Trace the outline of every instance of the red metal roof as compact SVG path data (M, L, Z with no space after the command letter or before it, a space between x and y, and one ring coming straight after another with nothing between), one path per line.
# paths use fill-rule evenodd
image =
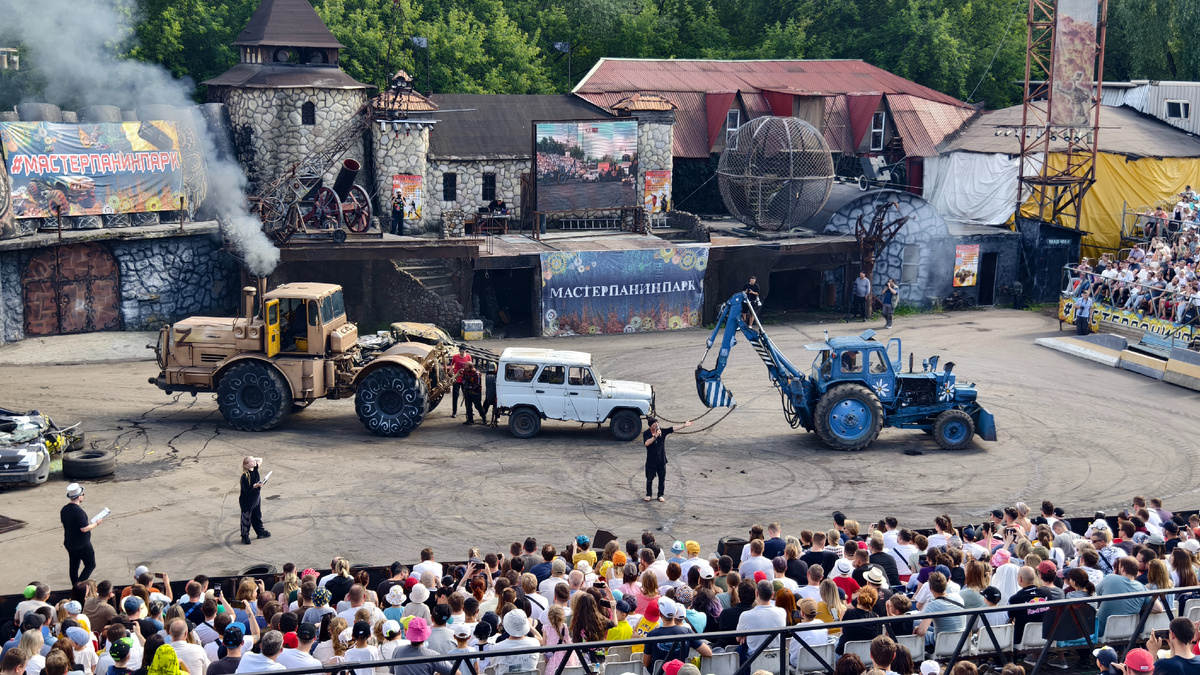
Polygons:
M704 94L693 92L669 92L651 89L640 91L625 91L594 93L576 93L582 98L606 110L612 110L612 106L623 99L635 93L659 95L676 105L672 155L677 157L692 158L709 158L711 146L708 142L707 131L707 117Z
M736 96L736 92L715 92L711 91L705 93L705 103L707 119L707 145L710 150L719 136L724 130L728 113Z
M747 112L748 121L760 117L773 115L772 108L767 99L763 93L741 92L740 97ZM788 101L789 110L787 116L790 116L790 101Z
M887 102L897 133L901 136L907 156L931 157L939 154L937 146L976 114L974 110L945 105L907 95L887 95Z
M857 148L862 142L864 135L870 127L874 113L878 109L882 94L875 92L874 93L856 94L847 96L852 148Z
M602 58L573 90L578 94L620 91L636 92L641 91L671 92L738 91L748 92L766 89L809 95L845 94L867 92L880 92L886 94L905 94L956 107L971 108L968 104L859 60L779 60L745 61L655 59L624 59Z
M843 95L825 97L824 118L823 117L824 137L832 152L853 153L855 149L851 136L847 96Z

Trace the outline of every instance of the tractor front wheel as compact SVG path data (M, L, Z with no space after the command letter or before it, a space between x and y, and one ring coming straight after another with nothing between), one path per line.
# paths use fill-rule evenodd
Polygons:
M842 384L829 389L817 404L815 411L815 428L821 440L832 449L846 451L862 450L876 439L883 425L884 411L874 392L860 384Z
M959 450L965 447L970 443L975 431L973 419L964 411L955 409L943 412L935 420L933 431L934 440L945 450Z
M420 380L411 372L401 367L389 365L370 372L358 385L355 401L356 412L362 424L375 435L387 437L405 437L422 423L428 409L428 390L424 382Z

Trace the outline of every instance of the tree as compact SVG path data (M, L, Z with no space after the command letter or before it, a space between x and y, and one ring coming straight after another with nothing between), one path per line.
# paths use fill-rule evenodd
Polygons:
M142 19L134 25L135 40L128 51L128 57L163 65L176 78L190 77L197 84L220 74L237 63L237 52L231 45L243 28L257 5L257 0L185 0L181 2L166 0L136 0L136 15ZM202 100L202 91L197 89L196 101Z

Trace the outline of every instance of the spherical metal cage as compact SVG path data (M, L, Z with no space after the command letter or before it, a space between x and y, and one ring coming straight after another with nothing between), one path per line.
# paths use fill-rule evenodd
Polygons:
M800 227L823 207L829 196L834 176L834 166L830 151L820 131L807 122L796 118L764 116L748 122L731 135L720 158L717 171L720 194L728 211L746 225L763 230L776 231Z

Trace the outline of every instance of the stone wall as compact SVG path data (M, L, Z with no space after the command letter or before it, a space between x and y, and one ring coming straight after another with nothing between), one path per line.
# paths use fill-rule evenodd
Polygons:
M900 280L900 303L927 307L933 297L940 297L945 282L950 279L953 271L954 239L950 234L946 223L934 207L920 197L906 192L888 191L868 192L845 205L832 216L824 232L853 236L856 220L861 214L866 224L871 221L876 203L895 201L899 206L889 211L888 220L909 216L909 220L903 225L895 238L877 257L872 281L874 290L882 289L888 278ZM918 247L919 257L913 276L908 282L904 281L904 250L909 245Z
M428 168L427 154L429 145L430 126L424 125L408 130L387 128L381 131L377 125L373 125L371 141L375 165L375 175L376 213L380 216L385 231L389 231L391 212L392 180L393 175L414 175L426 177ZM416 222L405 222L405 234L418 234L426 231L425 224L432 221L429 217L430 197L433 193L428 182L423 187L425 197L421 220ZM440 199L440 184L437 195Z
M119 267L121 294L121 312L125 330L157 330L160 326L194 315L232 315L237 309L239 282L239 270L237 262L223 250L220 235L201 235L196 236L149 240L113 242L110 246Z
M232 315L237 309L240 270L235 260L223 251L220 235L195 235L147 240L106 242L117 263L120 288L120 311L124 330L157 330L161 325L194 315ZM20 275L32 257L46 248L0 252L0 342L24 340L24 298Z
M647 171L673 171L673 115L664 116L661 112L652 117L640 117L638 121L638 173L636 185L637 202L643 205L645 198L645 175Z
M252 185L271 181L309 154L345 124L349 122L366 101L366 89L326 89L306 87L283 89L253 88L231 88L226 92L224 101L229 111L238 159ZM356 141L342 159L352 158L363 166L356 180L371 192L362 141ZM315 125L302 125L302 106L308 102L315 103ZM331 185L341 164L340 159L324 176L325 185Z
M496 193L508 203L514 224L520 219L520 176L532 170L530 157L498 159L451 159L430 157L426 175L427 197L425 205L425 220L427 228L440 226L442 210L458 208L470 215L490 202L482 196L483 174L496 173ZM445 173L457 173L457 199L453 201L443 201L442 179Z

